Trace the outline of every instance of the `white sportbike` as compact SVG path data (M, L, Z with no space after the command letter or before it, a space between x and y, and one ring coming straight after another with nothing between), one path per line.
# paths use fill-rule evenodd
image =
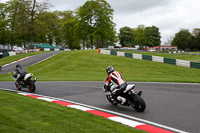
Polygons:
M140 90L138 93L134 91L134 89L135 85L133 84L129 84L127 85L125 90L124 90L122 95L119 96L121 96L126 99L126 100L125 104L121 104L121 101L116 100L118 99L113 99L112 96L113 93L115 93L116 89L114 85L111 82L110 87L110 89L109 90L105 90L105 83L103 88L102 86L102 90L106 93L106 97L107 99L112 105L117 106L119 104L123 105L124 106L129 106L133 107L136 111L141 112L142 112L146 109L146 105L145 102L141 96L142 94L142 93Z
M27 73L29 74L26 74L22 80L18 81L16 81L17 79L16 78L12 76L15 82L16 87L19 91L20 90L23 88L28 88L30 92L34 92L36 89L35 83L37 80L37 78L36 78L33 80L31 80L31 79L33 75L32 73Z

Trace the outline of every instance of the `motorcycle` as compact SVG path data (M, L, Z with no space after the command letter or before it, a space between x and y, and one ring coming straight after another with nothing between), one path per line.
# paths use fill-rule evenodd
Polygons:
M15 85L16 87L19 91L23 88L28 88L30 92L34 92L36 90L36 86L35 83L37 80L37 78L36 78L33 80L31 80L31 79L33 75L32 73L29 73L25 75L23 79L24 80L17 81L19 82L15 81L18 80L13 76L12 76L15 82Z
M118 99L113 99L112 96L113 92L114 94L115 88L114 86L111 82L110 87L110 89L109 90L105 90L105 83L103 88L102 86L102 90L106 93L106 97L107 99L112 105L117 106L119 104L125 106L129 106L133 107L136 111L141 112L143 112L146 108L146 104L142 97L141 98L142 92L143 91L139 91L138 93L134 91L134 89L135 85L133 84L127 85L125 90L124 90L122 95L121 96L125 98L126 98L126 102L123 104L121 104L121 101L116 100Z

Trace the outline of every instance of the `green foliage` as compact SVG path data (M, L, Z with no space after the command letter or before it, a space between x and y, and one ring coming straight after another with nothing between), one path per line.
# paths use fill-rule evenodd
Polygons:
M200 28L195 28L193 31L193 36L192 43L192 47L190 44L190 48L193 52L193 49L195 51L196 50L200 50Z
M144 25L140 25L136 28L138 29L133 29L135 38L135 45L139 45L141 49L142 48L145 46L146 46L147 42L147 33L145 31L145 26Z
M47 3L39 3L35 0L31 1L21 0L8 0L6 4L6 10L8 13L6 20L7 20L7 26L9 30L10 34L9 38L11 46L16 45L20 45L20 47L23 43L26 46L28 42L32 42L34 41L34 37L36 33L35 28L35 24L36 16L45 11L48 5Z
M56 14L52 12L44 12L42 13L38 15L37 14L37 19L35 21L35 33L37 37L35 39L36 42L40 42L47 43L52 45L54 40L53 41L54 37L53 39L54 35L55 37L59 34L55 34L56 30L56 27L59 25L58 16L56 16Z
M199 51L200 49L200 29L198 28L194 28L193 32L192 33L188 32L190 31L186 29L181 29L177 34L176 32L175 36L172 41L171 45L174 46L178 46L179 49L182 49L188 51Z
M76 29L75 31L78 21L78 19L77 18L72 11L64 11L64 13L63 11L61 15L63 16L63 17L61 21L63 35L63 39L65 43L68 47L70 49L80 49L80 40L78 36L76 34Z
M147 35L147 44L146 45L150 47L155 46L160 46L161 42L160 40L161 38L159 30L160 29L154 26L151 27L147 27L146 26L145 31Z
M5 45L9 43L9 39L10 33L8 27L7 29L8 25L8 20L6 19L8 11L7 13L6 8L6 4L2 3L0 3L0 44L1 44Z
M182 30L175 34L175 36L171 44L172 46L176 46L180 49L181 49L185 50L190 48L190 44L192 43L192 35L188 30L184 29L182 29Z
M133 30L132 32L131 28L127 27L122 27L120 30L119 37L120 43L122 47L133 47L134 45L134 39Z
M156 26L149 27L145 27L144 25L140 25L135 29L131 29L133 30L134 38L135 36L134 40L135 38L134 43L135 45L139 45L142 50L144 47L151 46L149 47L154 46L160 46L161 40L160 42L161 37L160 35L159 28L155 27Z
M82 43L84 49L87 45L87 48L102 47L106 47L109 45L113 45L117 40L115 28L114 29L115 25L112 20L113 18L113 10L109 4L104 0L94 0L88 1L82 6L76 9L76 15L74 11L55 11L53 12L47 11L50 5L48 2L38 2L38 0L29 0L31 1L23 0L10 0L5 3L7 4L1 3L0 6L0 44L7 45L5 44L17 45L21 46L24 45L28 48L28 44L35 42L40 43L44 43L60 45L72 49L80 49Z
M114 26L116 25L112 22L113 16L112 18L113 12L113 10L109 4L104 0L89 0L91 1L87 1L84 5L77 9L76 14L77 12L77 17L79 21L77 27L77 33L85 43L89 38L91 47L92 49L96 41L96 47L98 48L107 46L108 42L114 42L115 40L115 31Z

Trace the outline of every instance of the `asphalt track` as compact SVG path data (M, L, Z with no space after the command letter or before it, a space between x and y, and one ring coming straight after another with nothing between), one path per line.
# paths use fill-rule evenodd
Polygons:
M143 119L160 124L174 128L192 133L196 133L200 132L200 126L199 128L200 118L199 114L200 108L200 84L193 84L159 83L155 83L135 82L136 86L135 90L142 90L143 94L142 96L146 102L148 108L142 113L137 112L129 107L118 106L116 107L111 105L106 99L104 94L101 89L102 82L65 82L59 81L61 82L37 82L36 84L37 88L35 93L37 94L50 96L64 99L97 107L113 111L135 117ZM16 90L13 82L0 82L0 87L3 88L12 89ZM28 92L26 88L21 91Z
M111 105L106 99L104 94L101 89L103 82L81 82L71 81L49 82L43 82L41 81L36 83L37 88L35 92L37 94L55 97L64 99L97 107L104 109L109 110L127 115L131 117L135 117L149 121L157 123L170 127L184 131L192 133L199 133L200 131L199 122L200 124L200 117L199 113L200 109L200 84L195 84L173 83L154 83L138 82L134 82L136 85L135 91L142 90L143 92L142 98L146 101L147 109L142 113L137 112L129 107L118 106L116 107ZM4 88L16 90L15 86L13 82L0 82L0 88ZM28 92L26 88L21 91ZM30 61L31 58L24 61ZM14 65L9 65L14 67Z
M14 71L16 64L20 63L18 64L20 64L25 68L29 66L34 65L34 64L39 62L47 58L57 54L61 52L59 51L55 52L46 52L48 53L39 54L32 56L31 57L19 62L17 62L13 64L11 64L2 68L2 71L1 69L0 74L4 74L9 73Z

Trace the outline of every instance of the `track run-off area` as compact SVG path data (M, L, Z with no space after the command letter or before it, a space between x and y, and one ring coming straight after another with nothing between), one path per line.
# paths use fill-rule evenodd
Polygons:
M134 91L144 91L142 96L145 101L147 106L146 110L142 113L137 112L130 107L118 106L112 106L107 100L103 91L102 93L101 87L103 86L103 82L81 81L44 81L37 81L36 84L36 90L33 94L41 95L63 99L75 102L84 106L89 107L93 107L98 110L99 109L102 111L111 111L107 113L118 113L114 115L116 115L140 122L159 127L175 132L185 132L196 133L200 132L200 126L199 128L200 118L199 114L200 106L200 84L196 83L167 83L145 82L129 82L130 84L134 83L136 86ZM23 65L27 67L47 58L52 56L56 53L50 52L49 56L37 55L37 58L28 58L19 62ZM0 82L0 88L3 88L13 90L17 90L13 82ZM4 67L0 74L7 73L13 71L15 67L16 63L14 63ZM27 88L22 90L21 92L28 92Z

